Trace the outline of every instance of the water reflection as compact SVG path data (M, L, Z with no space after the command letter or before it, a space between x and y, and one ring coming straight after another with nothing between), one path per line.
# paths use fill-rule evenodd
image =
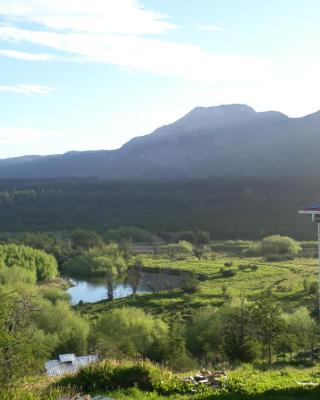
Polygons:
M122 282L116 282L114 286L114 298L121 298L126 297L132 294L147 293L152 293L177 288L181 286L182 280L180 276L171 275L164 273L147 273L140 271L130 271ZM81 301L91 303L106 299L107 297L107 281L103 278L75 278L67 277L75 285L66 291L70 295L72 304L77 304Z

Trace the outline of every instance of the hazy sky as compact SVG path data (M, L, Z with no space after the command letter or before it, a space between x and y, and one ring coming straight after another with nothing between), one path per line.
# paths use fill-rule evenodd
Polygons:
M149 133L160 125L172 122L194 107L244 102L258 110L279 110L291 116L299 116L320 110L320 0L0 0L0 158L25 154L50 154L73 150L117 148L132 137Z

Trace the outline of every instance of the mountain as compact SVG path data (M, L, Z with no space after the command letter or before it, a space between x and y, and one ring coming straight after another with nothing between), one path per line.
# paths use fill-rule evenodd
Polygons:
M235 104L212 107L197 107L174 123L158 128L151 134L132 139L119 149L110 151L105 150L97 151L69 152L62 155L20 157L13 159L0 160L0 177L88 177L95 176L111 179L144 178L142 179L220 176L289 176L320 175L319 151L320 147L320 111L301 118L290 118L282 113L273 111L257 112L247 105Z

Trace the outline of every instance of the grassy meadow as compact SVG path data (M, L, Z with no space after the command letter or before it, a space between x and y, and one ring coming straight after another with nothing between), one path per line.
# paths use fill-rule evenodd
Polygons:
M74 376L60 379L48 379L40 378L32 383L25 383L18 389L0 393L0 400L55 400L69 396L73 393L80 393L85 385L85 393L93 395L98 394L108 396L115 400L186 400L191 398L195 400L297 400L301 399L312 400L319 400L320 392L319 386L320 382L320 370L318 365L311 368L292 368L276 369L272 371L259 371L245 365L238 369L227 371L228 378L220 389L212 389L200 387L195 390L180 383L177 375L172 374L160 367L155 366L147 362L145 378L130 387L129 379L127 388L108 391L99 390L99 382L108 381L110 386L109 370L105 372L99 367L89 368ZM152 388L147 390L140 387L141 383L145 384L149 378ZM125 362L116 368L127 368ZM137 365L142 365L138 360L135 365L131 362L133 368Z
M205 306L218 306L223 304L231 298L235 299L244 296L249 300L254 300L262 290L271 289L273 293L287 312L299 306L313 307L314 297L306 288L306 284L316 281L317 275L317 258L301 257L292 260L276 261L268 261L263 257L250 257L240 254L213 251L206 259L198 260L195 256L190 256L183 259L171 259L162 255L143 255L143 264L147 270L165 270L172 273L192 272L195 277L200 273L200 278L196 289L191 293L183 289L178 289L149 294L137 295L115 300L111 303L105 300L94 304L83 304L77 308L82 312L92 314L99 313L104 310L110 308L128 306L140 307L152 313L174 313L178 311L187 313L189 309L195 309ZM218 245L221 249L221 241ZM229 276L225 276L226 271Z

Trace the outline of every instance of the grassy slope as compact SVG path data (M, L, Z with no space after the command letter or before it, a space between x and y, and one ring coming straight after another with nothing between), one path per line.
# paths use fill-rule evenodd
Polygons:
M175 394L166 396L161 396L154 392L144 392L134 388L105 393L115 400L185 400L189 399L200 400L297 400L301 399L312 400L318 400L320 397L320 387L306 386L301 385L297 382L312 382L320 384L320 372L319 365L311 368L287 368L282 370L268 371L266 372L243 368L233 371L227 372L228 378L228 383L226 389L222 391L211 391L204 394L200 394L192 396ZM41 384L18 389L14 394L5 395L4 393L0 392L0 400L55 400L64 394L68 393L68 389L60 389L50 390L50 383L53 381L47 381L47 389L42 378Z
M291 261L267 262L262 258L232 257L221 255L212 260L198 260L193 257L182 261L170 260L162 257L144 256L145 265L150 268L154 267L187 270L207 275L207 280L200 283L200 288L196 293L188 294L181 290L174 290L151 294L147 294L115 300L113 302L103 301L93 304L85 304L79 307L79 311L93 315L109 308L128 306L140 307L152 313L166 313L182 311L188 314L188 310L208 305L221 305L225 300L222 289L223 285L227 286L228 293L234 297L244 294L249 299L253 299L262 290L271 288L281 303L284 309L289 311L299 305L311 306L312 299L309 294L305 292L303 285L304 278L311 280L316 278L317 260L312 258L299 258ZM226 278L221 275L219 268L230 269L236 272L235 276ZM248 265L257 265L258 269L254 271L250 269L241 272L238 267L243 264ZM224 262L232 262L232 267L224 267Z

